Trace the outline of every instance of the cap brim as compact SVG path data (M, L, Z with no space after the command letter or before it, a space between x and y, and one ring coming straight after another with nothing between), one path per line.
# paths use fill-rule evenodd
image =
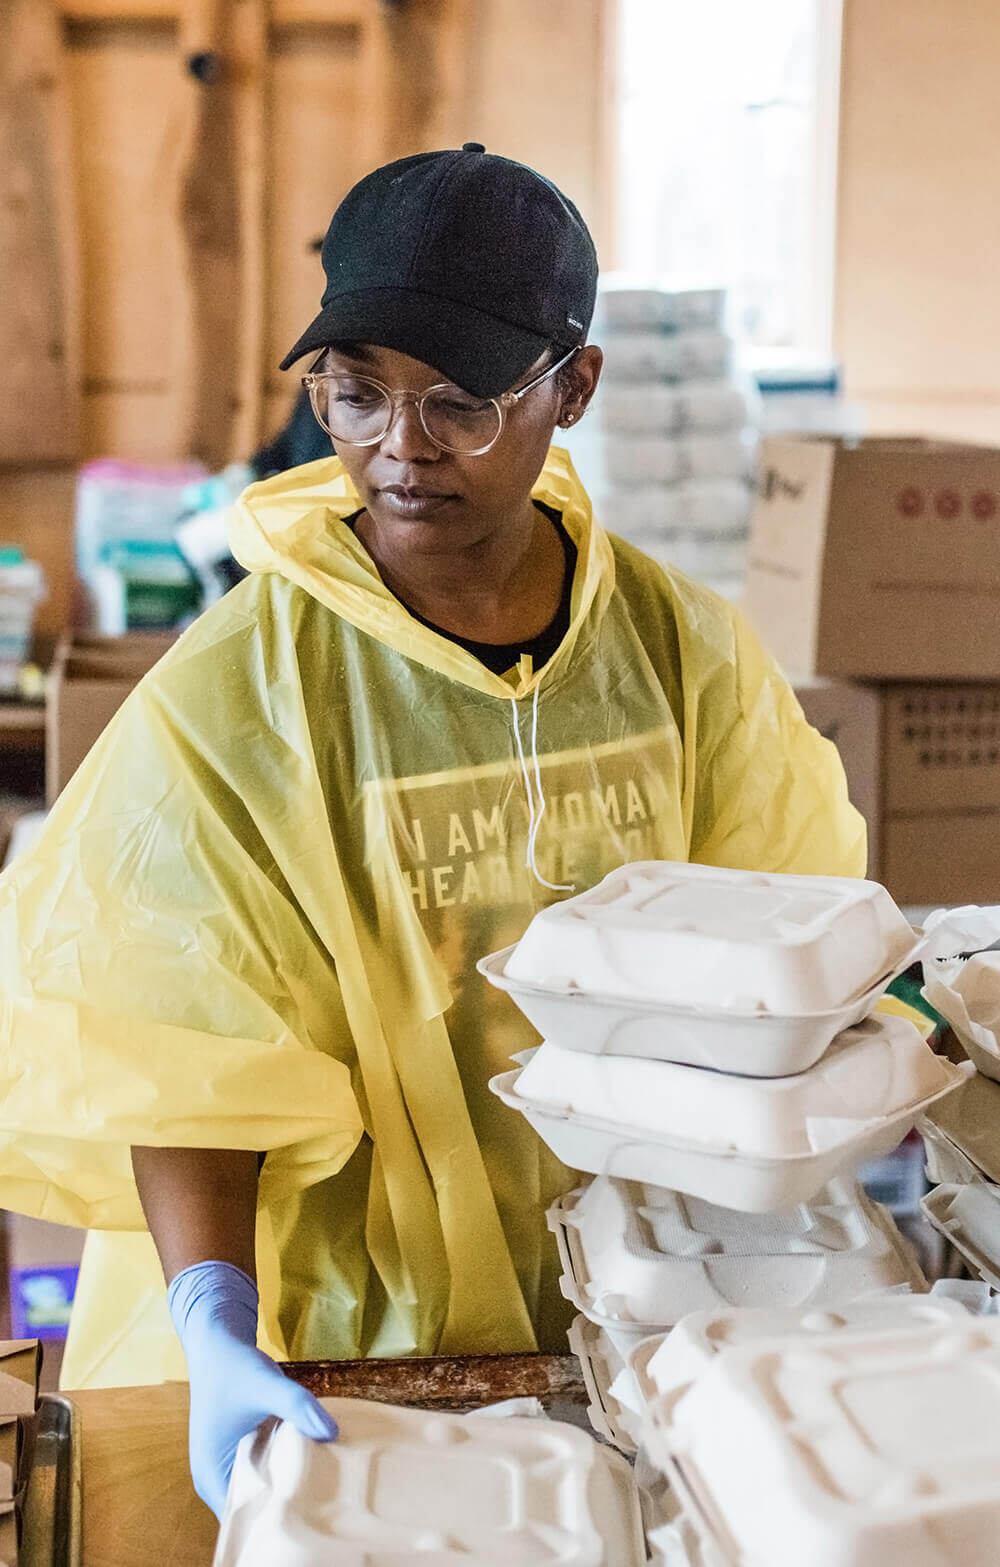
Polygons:
M461 303L410 290L378 289L343 296L325 306L280 364L284 371L308 353L317 353L333 342L367 343L394 349L433 367L449 380L477 397L496 397L511 387L536 361L551 343L549 338L508 323Z

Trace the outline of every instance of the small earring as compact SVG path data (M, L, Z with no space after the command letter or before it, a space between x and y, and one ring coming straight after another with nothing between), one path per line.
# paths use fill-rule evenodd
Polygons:
M567 413L564 417L563 423L566 425L572 424L575 420L575 414L571 413Z

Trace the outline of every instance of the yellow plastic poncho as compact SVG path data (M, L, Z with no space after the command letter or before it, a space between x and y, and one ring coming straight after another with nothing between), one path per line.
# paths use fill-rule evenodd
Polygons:
M566 455L553 449L534 495L560 512L578 550L569 633L543 671L524 664L503 678L412 618L390 594L344 519L361 504L335 458L251 486L238 509L233 549L253 574L198 621L134 692L56 804L39 844L0 881L0 1206L91 1228L64 1369L65 1386L139 1383L185 1374L130 1168L130 1144L266 1149L260 1184L258 1240L264 1347L290 1358L518 1350L560 1345L566 1317L543 1211L572 1181L526 1123L489 1094L486 1081L537 1038L513 1005L476 975L475 959L514 940L553 894L524 863L532 820L540 878L582 890L628 859L665 858L797 872L864 873L866 842L834 749L807 725L791 692L738 613L718 598L601 531Z

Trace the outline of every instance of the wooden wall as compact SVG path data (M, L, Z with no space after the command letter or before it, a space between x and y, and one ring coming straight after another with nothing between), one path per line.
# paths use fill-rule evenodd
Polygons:
M363 172L393 157L473 139L544 169L580 204L607 248L609 90L614 0L145 0L3 0L0 25L0 260L15 286L0 312L8 395L0 420L0 541L20 542L45 563L53 588L41 618L43 629L57 629L67 618L71 577L72 474L76 462L104 454L155 462L194 456L213 466L247 455L281 423L299 381L276 364L317 309L323 274L309 242L323 233L335 204Z
M996 259L1000 253L1000 203L997 199L997 157L1000 146L1000 4L988 0L844 0L839 227L836 307L837 349L845 364L848 394L866 404L871 429L961 436L1000 444L1000 300Z

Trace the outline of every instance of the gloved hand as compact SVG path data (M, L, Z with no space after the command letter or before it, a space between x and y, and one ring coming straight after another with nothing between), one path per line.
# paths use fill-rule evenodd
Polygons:
M210 1261L187 1268L173 1278L167 1294L171 1315L188 1363L190 1387L189 1455L195 1491L221 1520L238 1442L271 1415L290 1422L298 1431L314 1440L327 1441L337 1437L337 1425L310 1393L284 1375L275 1362L256 1348L259 1295L255 1284L241 1269L224 1262Z

